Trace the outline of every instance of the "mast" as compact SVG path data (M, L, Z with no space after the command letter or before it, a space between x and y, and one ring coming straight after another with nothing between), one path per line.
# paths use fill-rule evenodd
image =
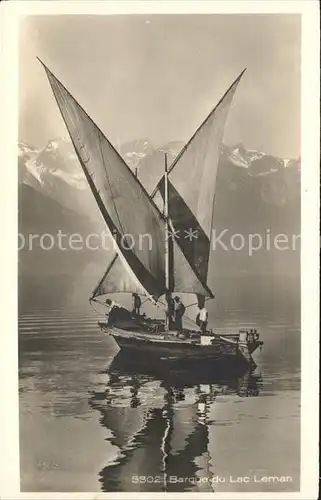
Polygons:
M168 174L167 157L167 153L165 153L165 162L164 185L164 209L165 231L165 277L166 297L167 307L165 321L165 331L168 331L170 326L171 306L171 294L170 285L171 281L170 276L171 276L170 261L170 251L169 244L170 246L169 225L169 219L168 196Z

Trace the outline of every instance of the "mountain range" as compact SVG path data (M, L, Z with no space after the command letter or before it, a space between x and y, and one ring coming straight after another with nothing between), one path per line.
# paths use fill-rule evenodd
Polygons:
M65 192L73 192L73 204L71 208L82 211L78 204L83 205L84 192L88 191L87 183L71 143L67 138L58 138L49 141L43 149L37 149L20 141L18 145L19 169L19 182L30 186L56 199L63 205L70 204ZM271 183L276 178L279 184L292 178L294 182L293 188L298 187L300 168L300 159L285 159L254 150L247 149L240 143L233 146L221 145L219 173L222 173L222 167L229 170L228 174L233 184L233 173L239 177L267 177ZM149 139L145 138L124 144L119 147L119 152L130 168L138 174L148 191L152 191L163 171L164 155L165 151L172 162L184 146L184 142L180 141L171 142L160 148L154 148ZM284 193L282 189L270 199L266 199L266 190L263 199L269 203L283 205L288 201L288 196L297 195L297 193ZM81 203L78 199L77 192L81 192ZM239 167L233 172L233 167Z
M300 230L300 158L282 158L258 151L245 148L242 143L231 146L221 144L217 182L215 208L215 230L227 229L231 232L245 234L269 230L273 233L298 234ZM70 140L62 136L51 140L42 148L38 149L24 142L18 142L19 194L19 232L26 238L28 234L55 234L59 229L67 234L78 233L85 235L105 231L105 225L90 191ZM71 251L63 252L58 249L45 252L38 248L33 252L23 249L19 254L19 266L22 296L28 295L31 285L38 301L43 299L44 287L39 287L39 277L49 277L52 282L60 275L65 277L66 289L70 290L68 283L75 283L75 277L83 274L84 269L90 269L87 274L99 276L108 260L105 251ZM174 141L156 149L147 137L118 146L119 152L150 194L163 174L165 151L170 164L185 145L183 141ZM299 269L298 252L261 253L250 260L242 251L235 255L218 252L216 257L217 267L221 273L233 274L240 271L258 273L297 273Z

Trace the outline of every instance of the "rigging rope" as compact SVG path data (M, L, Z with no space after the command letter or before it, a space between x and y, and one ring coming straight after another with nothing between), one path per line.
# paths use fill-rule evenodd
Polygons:
M97 314L101 315L102 313L95 308L93 303L96 302L101 304L102 306L103 304L95 299L90 299L89 302L92 308Z
M105 303L101 302L95 298L91 298L89 301L94 311L98 314L104 314L100 312L94 307L93 303L95 302L99 304L104 307L106 307ZM186 314L184 314L183 317L190 325L194 327L198 327L198 326L195 320L194 320ZM151 302L151 304L156 306L157 308L161 309L159 305L160 304L165 308L166 308L166 304L160 300L159 299L158 303L153 303ZM187 310L188 307L194 306L199 304L196 302L185 306ZM149 298L146 297L144 301L142 302L141 306L143 306L146 302L150 301ZM210 299L210 298L206 298L205 301L211 300Z
M186 309L193 306L198 305L198 302L194 302L194 303L186 305L186 307L185 305ZM212 298L210 297L206 297L205 300L206 303L208 300L212 300Z
M101 302L95 298L93 298L89 300L89 301L92 308L98 315L103 315L107 313L100 312L95 306L94 303L100 304L101 306L106 308L107 307L105 303ZM188 316L184 315L185 320L190 321L195 327L195 322L190 318ZM142 305L148 301L150 299L146 298ZM166 307L165 306L165 304L161 302L160 302L162 306ZM155 306L159 308L160 307L156 304L154 304Z

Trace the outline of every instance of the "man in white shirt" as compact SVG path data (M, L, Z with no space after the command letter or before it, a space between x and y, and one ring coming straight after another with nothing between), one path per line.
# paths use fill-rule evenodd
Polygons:
M106 303L108 307L109 305L109 312L115 307L122 307L119 304L112 300L108 298L107 297Z
M200 329L202 333L205 333L207 327L208 321L208 313L204 305L199 311L199 323Z

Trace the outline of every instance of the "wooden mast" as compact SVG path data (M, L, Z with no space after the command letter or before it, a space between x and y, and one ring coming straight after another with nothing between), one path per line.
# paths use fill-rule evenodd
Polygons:
M168 331L170 327L171 313L172 315L171 308L171 283L170 254L170 250L169 219L168 196L168 172L167 157L167 153L165 153L165 162L164 185L164 208L165 230L165 277L166 297L167 307L165 319L165 331Z

